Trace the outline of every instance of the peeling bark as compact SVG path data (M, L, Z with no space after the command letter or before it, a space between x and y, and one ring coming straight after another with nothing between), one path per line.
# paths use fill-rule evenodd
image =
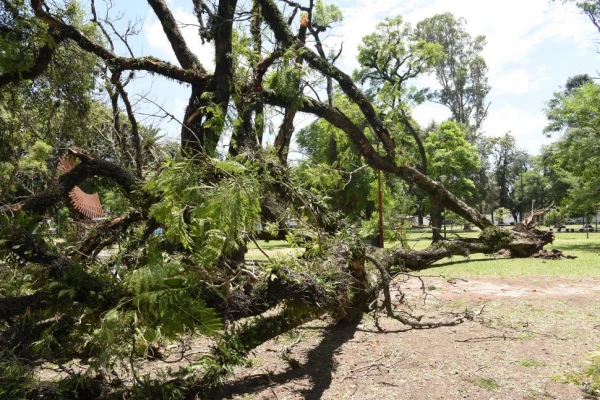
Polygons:
M44 192L34 195L19 203L2 207L0 207L0 212L10 212L27 211L42 215L49 208L54 206L62 200L67 198L68 194L75 186L80 185L86 178L94 176L101 176L109 178L116 182L122 189L126 195L129 195L140 187L141 182L133 174L117 165L107 161L97 159L91 155L76 148L71 148L69 153L79 159L81 162L75 166L72 170L60 176L57 182Z

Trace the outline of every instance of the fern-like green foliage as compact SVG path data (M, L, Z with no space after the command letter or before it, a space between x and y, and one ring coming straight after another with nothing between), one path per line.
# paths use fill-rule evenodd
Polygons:
M119 358L127 356L132 352L144 355L153 343L161 343L178 338L182 333L196 333L212 335L222 328L221 320L212 309L208 308L198 295L198 290L201 284L197 271L188 271L183 266L164 254L158 245L158 239L152 239L146 251L147 256L143 266L130 271L122 270L124 277L119 286L124 293L117 306L105 313L101 319L101 326L90 338L90 344L100 351L99 363L103 365L113 365Z
M587 354L587 367L584 371L572 372L567 373L561 378L564 382L577 385L582 386L584 390L593 396L600 396L600 351L594 351Z
M257 179L250 174L243 165L233 161L211 160L211 167L226 177L214 183L207 179L192 160L186 159L168 160L165 170L145 187L148 192L160 194L162 199L151 207L150 212L151 216L164 226L166 239L173 243L179 243L185 248L192 251L196 262L206 266L212 265L222 256L228 256L245 244L246 235L253 232L260 221L259 185Z
M150 209L150 215L163 227L164 235L150 238L139 252L138 262L116 261L112 264L119 276L118 289L120 294L118 303L101 316L101 326L89 336L88 343L98 354L97 362L101 365L112 365L120 359L130 357L131 353L144 354L153 343L176 339L183 333L215 334L222 326L220 319L200 298L200 290L226 274L218 268L220 260L226 259L246 243L247 235L251 234L260 218L259 185L254 173L241 164L233 161L205 160L201 162L187 158L168 159L162 171L146 184L147 193L157 199ZM180 246L186 255L169 254L164 251L165 245ZM69 297L69 292L60 293Z

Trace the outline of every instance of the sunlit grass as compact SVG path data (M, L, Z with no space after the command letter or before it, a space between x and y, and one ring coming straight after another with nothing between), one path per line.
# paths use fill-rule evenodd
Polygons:
M571 233L556 233L556 241L551 245L547 245L546 249L556 248L567 254L577 256L577 259L551 260L544 260L528 258L520 259L497 259L481 254L475 254L467 258L463 257L446 258L435 263L432 267L420 273L430 275L463 276L564 276L582 277L600 276L600 233L589 232L589 239L586 233L579 232ZM268 242L259 241L260 248L272 258L285 258L294 255L301 255L304 249L300 248L292 248L287 241L277 240L272 240ZM427 248L431 242L431 231L421 230L414 230L407 233L407 243L409 247L417 250ZM473 238L481 234L479 230L468 232L448 229L446 233L447 238ZM245 257L249 260L265 261L266 257L253 243L249 243L249 250ZM384 247L389 248L400 247L400 242L387 242Z
M257 242L260 247L260 249L252 242L248 242L248 251L246 254L246 260L264 261L268 260L264 253L265 253L272 259L289 257L293 255L297 256L301 255L304 250L303 248L292 248L288 242L284 240L275 240L265 241L261 240Z
M554 243L545 247L547 249L557 248L567 254L577 256L577 259L549 260L544 260L528 258L516 259L498 259L480 254L475 254L468 258L460 257L455 257L438 261L433 267L424 271L425 274L441 274L451 276L477 276L481 275L494 276L513 276L534 275L557 276L600 276L600 233L589 233L589 240L584 233L577 232L575 233L557 233Z

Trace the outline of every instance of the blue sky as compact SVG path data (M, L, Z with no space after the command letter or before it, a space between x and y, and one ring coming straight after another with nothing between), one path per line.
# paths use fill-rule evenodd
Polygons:
M363 36L373 31L376 24L386 17L401 15L413 25L424 18L447 11L467 20L466 28L473 35L485 35L488 43L483 54L489 66L489 79L492 89L488 97L491 102L488 118L482 127L486 135L499 136L509 131L516 137L518 146L526 149L536 155L542 145L552 142L543 136L542 131L546 123L543 108L552 95L572 75L586 73L595 76L600 55L596 53L595 40L600 38L592 24L572 6L546 0L506 0L493 2L488 0L379 0L375 2L346 0L335 2L343 11L345 19L327 39L327 44L335 48L343 41L344 52L337 66L349 73L356 67L357 47ZM140 55L150 55L176 62L162 29L146 2L142 0L128 0L124 18L138 18L144 21L142 33L133 41ZM183 115L189 92L185 86L171 83L163 79L147 77L136 81L134 91L147 94L151 99L179 118ZM196 20L191 11L191 0L170 0L169 3L178 22L191 25L181 28L191 48L196 53L207 69L211 69L214 52L210 45L202 45L197 34ZM426 125L430 120L442 121L450 115L443 106L427 103L416 108L413 113L418 122ZM160 124L172 138L178 137L179 129L176 122L164 123ZM419 79L414 85L435 87L436 83L434 75ZM298 128L310 122L310 118L299 116L295 121ZM146 112L156 107L141 101L137 107Z

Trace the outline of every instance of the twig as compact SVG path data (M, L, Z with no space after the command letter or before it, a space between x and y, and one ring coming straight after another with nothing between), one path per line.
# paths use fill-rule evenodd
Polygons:
M389 317L393 317L393 312L391 304L391 299L389 287L390 283L390 276L387 270L376 258L369 254L365 254L365 258L372 262L380 272L382 281L382 289L384 293L385 301L384 305L387 313Z
M249 235L249 236L251 240L255 245L260 252L271 262L271 260L267 253L266 253L258 243L254 237Z
M501 336L496 335L494 336L478 337L465 339L463 340L455 340L455 342L464 343L473 342L477 342L481 341L498 339L507 340L518 340L518 338L510 336L503 335Z

